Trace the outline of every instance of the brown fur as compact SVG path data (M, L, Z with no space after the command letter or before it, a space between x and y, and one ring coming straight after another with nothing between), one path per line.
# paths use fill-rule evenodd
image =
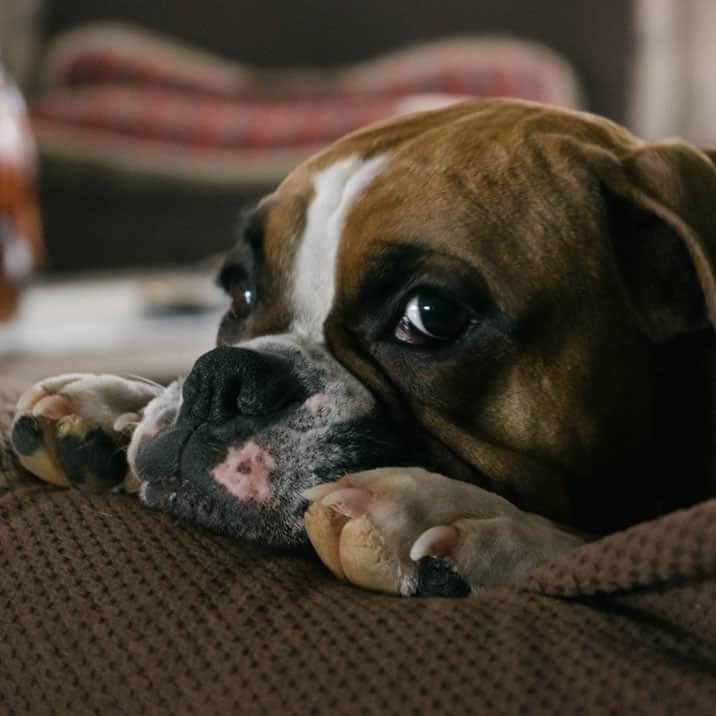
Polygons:
M474 476L522 507L588 530L607 530L713 494L709 436L713 412L711 369L712 331L705 326L716 317L713 253L716 249L716 171L705 153L684 143L647 144L606 119L522 102L495 100L462 104L440 112L421 114L354 133L303 165L267 200L266 251L279 253L296 233L295 215L284 207L307 205L314 172L344 156L390 152L391 161L350 212L338 254L335 304L326 326L327 340L338 357L405 420L414 420L431 443L436 464L449 476ZM516 344L497 360L466 356L448 369L426 360L418 376L348 329L360 322L362 306L354 304L369 276L370 267L384 260L386 240L404 241L474 270L500 312L517 326ZM671 292L670 277L651 275L669 269L669 250L687 263L683 289L663 296L662 283ZM662 263L646 258L667 245Z
M20 399L12 441L24 465L47 480L87 484L136 424L127 452L145 503L212 529L273 544L296 544L306 536L334 574L365 587L394 593L453 596L517 580L535 566L583 543L585 535L613 530L716 494L714 360L716 213L716 169L709 154L682 142L646 143L602 118L523 102L490 99L387 122L350 135L303 164L250 214L219 278L233 300L218 333L223 346L202 356L189 376L165 389L137 379L74 374L43 380ZM272 499L262 506L215 485L223 451L246 447L255 430L262 449L273 454ZM319 296L308 338L300 321L305 302L292 295L295 269L318 281L328 280L319 254L306 269L296 255L309 213L328 254L336 240L335 292ZM316 173L344 157L385 156L367 167L362 193L344 183L329 187L325 216L310 210ZM444 339L428 338L419 323L429 311ZM125 477L121 463L112 483Z

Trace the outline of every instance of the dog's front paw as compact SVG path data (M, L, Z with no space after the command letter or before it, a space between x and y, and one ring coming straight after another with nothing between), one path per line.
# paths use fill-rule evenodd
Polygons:
M163 390L161 386L146 381L101 374L68 374L41 381L25 392L18 402L11 432L12 445L22 465L35 475L53 484L96 490L106 490L122 485L132 490L134 482L127 466L126 449L132 431L145 405Z
M482 587L505 585L517 579L538 564L581 543L581 538L560 529L549 521L522 511L498 496L474 486L417 468L388 468L351 475L335 483L324 484L305 492L305 497L313 502L304 517L307 534L322 561L337 576L364 588L391 593L420 596L465 596Z

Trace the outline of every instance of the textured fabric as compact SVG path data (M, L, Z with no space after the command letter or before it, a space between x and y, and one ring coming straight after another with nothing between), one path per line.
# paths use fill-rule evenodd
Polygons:
M280 554L184 528L124 497L58 490L19 475L2 439L0 467L12 486L0 489L0 713L345 714L401 714L469 713L490 714L713 714L716 702L716 500L590 544L536 571L522 583L459 600L395 598L364 592L336 581L310 556ZM1 411L5 424L10 413L7 397Z

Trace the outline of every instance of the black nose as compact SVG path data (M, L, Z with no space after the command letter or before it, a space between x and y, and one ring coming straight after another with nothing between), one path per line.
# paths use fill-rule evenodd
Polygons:
M218 347L203 355L197 360L183 386L183 401L179 420L206 421L213 424L220 424L239 416L260 417L272 415L292 403L307 399L309 390L300 383L290 356L233 347Z

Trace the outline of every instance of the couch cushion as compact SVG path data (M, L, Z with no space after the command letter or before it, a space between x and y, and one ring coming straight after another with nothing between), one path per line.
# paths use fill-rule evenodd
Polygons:
M716 500L598 541L544 567L512 588L488 590L465 599L407 599L364 592L336 581L312 556L274 553L247 543L234 542L181 526L127 497L89 494L52 488L22 474L9 454L4 432L0 449L0 469L6 480L0 494L0 709L12 713L267 713L396 714L467 713L712 714L716 696ZM0 390L0 412L6 432L17 387Z
M206 54L137 28L98 23L59 36L48 51L43 68L45 92L32 103L33 126L45 158L88 163L140 174L251 186L276 183L302 159L350 131L380 119L420 109L432 108L470 97L508 96L574 107L583 101L575 74L566 61L546 47L528 41L479 36L433 41L352 65L327 69L263 69Z

